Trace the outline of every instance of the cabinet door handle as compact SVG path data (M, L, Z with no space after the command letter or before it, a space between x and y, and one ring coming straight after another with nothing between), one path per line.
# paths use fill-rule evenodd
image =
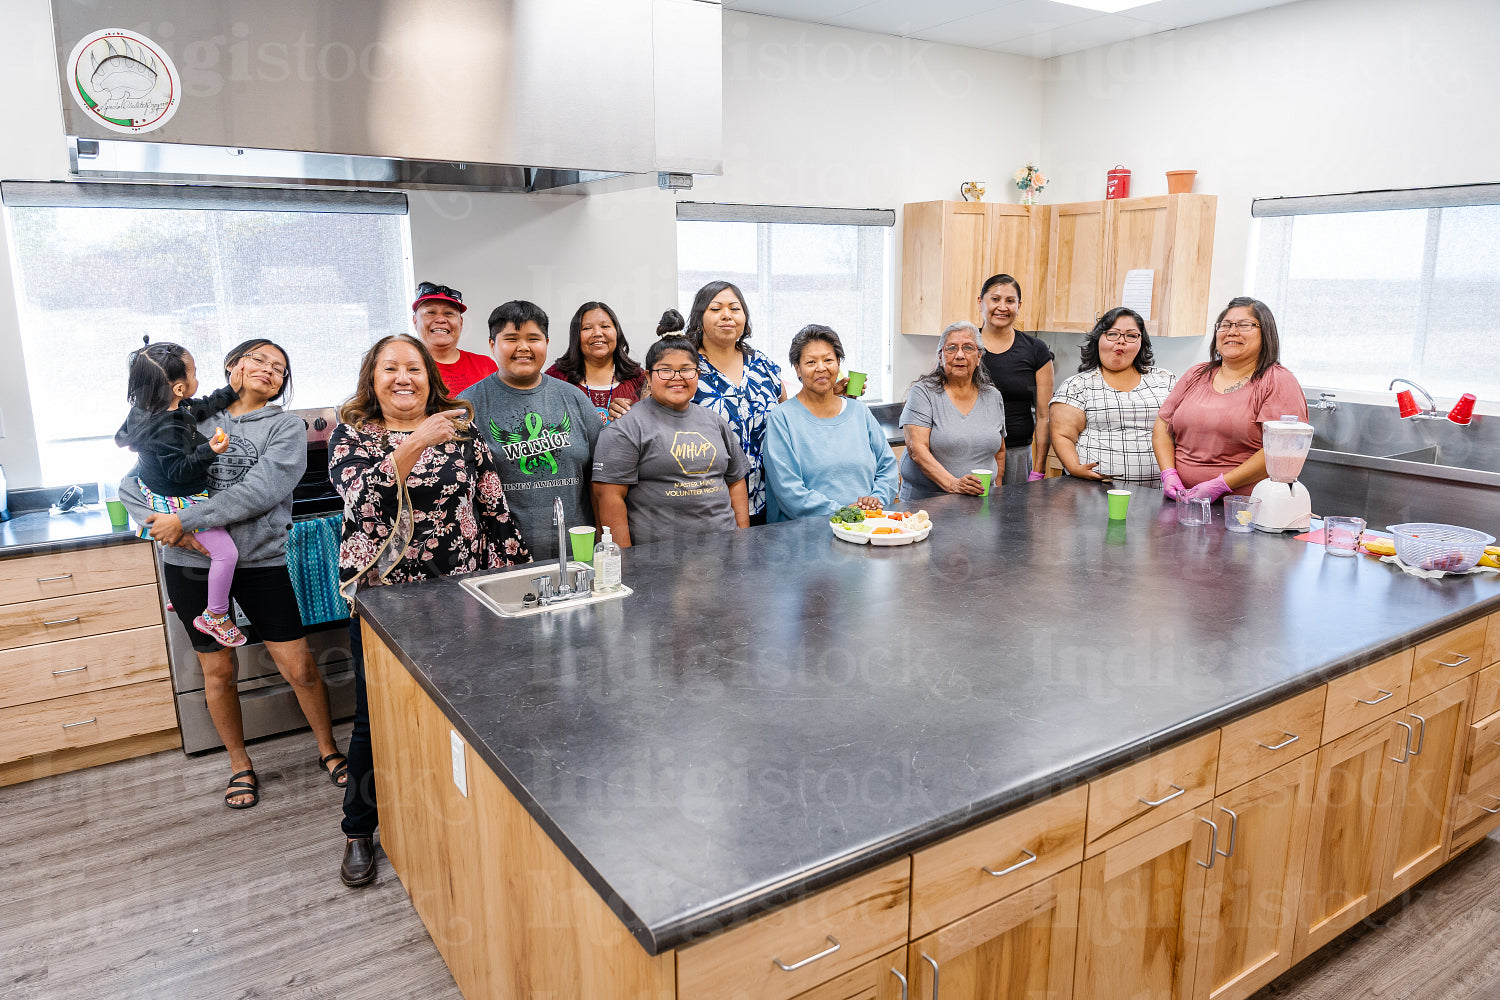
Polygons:
M61 727L65 729L78 727L94 723L97 721L97 717L86 720L72 723L64 724Z
M1283 731L1283 734L1286 739L1274 745L1269 745L1262 743L1258 743L1258 746L1269 751L1277 751L1286 747L1299 740L1300 736Z
M1377 689L1381 697L1374 700L1355 699L1358 703L1366 705L1376 705L1381 703L1393 696L1393 692L1382 689Z
M1220 806L1221 811L1228 814L1231 818L1231 827L1229 835L1229 840L1228 851L1218 852L1227 859L1233 856L1235 852L1238 816L1236 812L1225 807Z
M73 574L69 573L54 576L35 578L36 582L41 583L50 582L54 582L62 580L71 579Z
M1037 861L1038 855L1022 847L1022 853L1026 855L1026 858L1013 865L998 871L993 870L986 866L981 866L981 870L991 876L1000 877L1012 873Z
M921 958L930 965L932 972L933 989L932 992L932 1000L938 1000L939 996L939 963L923 952Z
M907 978L897 969L893 967L889 971L899 980L901 988L900 1000L908 1000L909 992L909 986Z
M1437 665L1445 667L1458 667L1463 665L1470 661L1471 657L1469 655L1459 654L1459 659L1452 663L1440 660L1436 661Z
M1487 797L1495 798L1497 802L1497 808L1490 808L1480 805L1479 808L1483 811L1490 814L1500 814L1500 796L1489 796Z
M1184 794L1187 789L1174 783L1169 786L1176 791L1158 800L1149 800L1142 797L1137 800L1148 807L1157 807Z
M44 626L50 626L80 622L80 616L75 616L73 617L59 620L43 621L40 623Z
M783 963L777 958L773 958L773 963L783 971L788 972L800 969L820 959L831 955L840 950L841 946L837 940L830 935L826 935L826 939L831 943L831 947L793 964L789 965Z
M1403 764L1407 762L1411 755L1411 741L1414 734L1412 728L1408 723L1398 720L1395 724L1406 730L1406 740L1403 750L1403 756L1398 758L1396 757L1389 758L1393 761L1399 764Z
M1195 863L1209 871L1213 868L1219 853L1217 849L1218 825L1205 817L1199 817L1201 822L1207 823L1211 827L1212 835L1208 853L1208 859L1206 863L1200 860L1195 859Z
M88 665L61 670L54 670L50 672L54 676L60 676L86 670L88 669Z
M1409 716L1419 722L1420 728L1417 734L1417 745L1415 749L1411 751L1411 756L1417 756L1421 755L1425 741L1425 718L1415 713L1409 713Z

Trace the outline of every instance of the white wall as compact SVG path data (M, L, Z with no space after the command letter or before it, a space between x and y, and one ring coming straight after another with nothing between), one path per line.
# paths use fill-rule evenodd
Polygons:
M1500 136L1495 127L1500 85L1495 59L1500 47L1500 4L1486 0L1307 0L1047 61L1041 162L1058 180L1044 192L1049 203L1103 198L1106 171L1120 162L1133 170L1131 195L1164 194L1166 169L1197 169L1196 191L1219 195L1211 294L1215 308L1243 291L1251 198L1500 180Z

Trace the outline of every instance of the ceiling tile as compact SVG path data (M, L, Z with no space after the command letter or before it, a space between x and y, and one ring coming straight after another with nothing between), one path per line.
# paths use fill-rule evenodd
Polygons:
M828 23L829 18L840 16L867 4L870 0L735 0L725 3L724 7L744 12L817 23Z
M932 0L919 4L906 0L870 0L857 8L836 17L827 22L861 30L907 37L925 37L926 30L949 22L1010 6L1016 0Z
M1158 0L1121 13L1126 16L1171 27L1181 27L1216 20L1287 3L1294 0Z

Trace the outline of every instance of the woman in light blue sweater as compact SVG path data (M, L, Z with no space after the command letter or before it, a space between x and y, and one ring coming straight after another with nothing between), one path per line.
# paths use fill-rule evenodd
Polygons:
M824 325L807 325L793 338L788 357L803 386L796 396L778 405L768 415L764 456L768 497L768 520L772 522L812 516L829 516L844 505L855 504L874 510L895 500L898 481L896 460L883 432L865 404L838 395L839 364L845 355L837 333Z

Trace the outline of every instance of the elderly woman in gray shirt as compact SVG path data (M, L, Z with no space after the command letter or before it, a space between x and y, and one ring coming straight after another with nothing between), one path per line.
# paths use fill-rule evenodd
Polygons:
M980 361L983 350L978 329L969 322L952 323L943 331L937 352L938 366L911 385L900 419L907 445L900 464L901 483L900 500L919 500L945 493L979 495L985 490L980 479L971 473L977 469L998 473L1005 465L1005 422L1003 398Z

